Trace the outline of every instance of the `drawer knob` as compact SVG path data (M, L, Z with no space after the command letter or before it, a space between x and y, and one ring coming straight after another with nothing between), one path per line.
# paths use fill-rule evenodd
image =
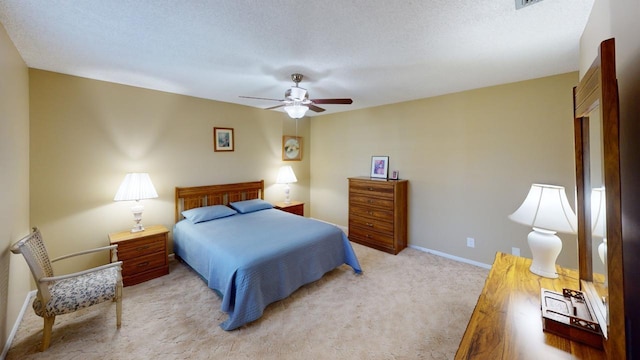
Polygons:
M371 238L373 237L369 234L367 234L366 236L367 238Z
M369 227L373 227L373 224L371 223L367 223L365 224Z
M373 212L372 211L368 211L367 212L369 215L373 215Z
M149 262L147 261L142 263L141 263L136 266L140 267L145 267L149 265Z
M369 192L370 191L371 191L375 190L371 187L368 187Z

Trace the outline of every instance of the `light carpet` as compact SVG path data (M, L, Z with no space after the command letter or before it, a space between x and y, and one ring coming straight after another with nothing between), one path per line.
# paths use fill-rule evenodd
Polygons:
M409 248L395 256L353 243L364 273L356 276L351 268L344 265L326 274L322 279L302 287L285 299L269 305L260 319L228 333L217 326L228 317L220 308L221 301L191 269L177 261L171 261L170 274L141 284L123 288L123 322L119 331L115 325L115 303L107 302L70 314L57 317L50 347L45 353L39 352L42 334L42 321L29 307L20 325L6 359L397 359L452 359L455 353L488 274L488 270Z

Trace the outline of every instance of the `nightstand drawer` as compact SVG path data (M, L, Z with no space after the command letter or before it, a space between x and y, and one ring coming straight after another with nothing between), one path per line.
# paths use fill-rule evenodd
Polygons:
M281 202L277 202L274 204L274 208L282 211L301 216L304 216L304 203L302 202L296 201L292 201L289 203Z
M166 234L159 234L126 242L120 243L118 247L118 260L126 260L158 252L164 252L166 244L164 242L166 238Z
M157 253L143 256L129 260L123 261L122 273L124 277L136 274L150 270L156 268L165 266L167 260L164 251Z

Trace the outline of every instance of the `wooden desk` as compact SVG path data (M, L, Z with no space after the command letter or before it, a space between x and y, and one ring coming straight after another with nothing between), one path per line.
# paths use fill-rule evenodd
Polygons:
M578 275L577 271L557 267L559 278L551 279L538 276L528 271L532 260L498 252L495 260L454 359L541 359L545 360L562 359L605 359L605 352L543 331L542 326L540 291L543 288L561 292L563 288L579 289Z

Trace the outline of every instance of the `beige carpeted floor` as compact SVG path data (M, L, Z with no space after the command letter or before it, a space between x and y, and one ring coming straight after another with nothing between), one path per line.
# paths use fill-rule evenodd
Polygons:
M328 273L318 281L300 288L288 298L268 306L262 318L237 330L226 332L217 325L227 317L220 309L220 300L195 273L183 264L172 260L170 274L138 285L124 288L123 325L118 331L115 325L115 303L108 302L57 318L54 326L51 347L44 353L39 352L42 333L42 320L29 308L21 324L6 359L397 359L452 359L486 278L488 270L408 248L394 256L353 243L364 273L357 277L349 267L344 265Z

